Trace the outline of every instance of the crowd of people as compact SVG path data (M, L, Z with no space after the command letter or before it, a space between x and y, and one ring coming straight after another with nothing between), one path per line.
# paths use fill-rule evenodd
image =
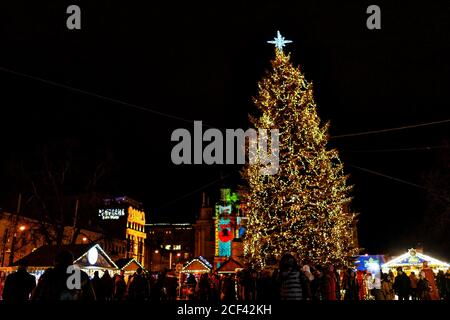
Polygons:
M450 300L450 269L445 273L441 270L436 276L430 267L425 262L418 276L412 271L409 276L399 267L395 272L372 274L366 271L359 271L349 267L338 270L332 265L320 266L309 264L299 265L296 259L292 255L288 254L283 256L277 268L256 272L247 267L233 275L202 274L197 280L192 274L187 279L189 290L188 299L204 301L260 301L267 302L285 300L311 300L315 301L352 300Z
M396 276L392 271L375 275L348 267L338 271L333 265L320 266L304 263L300 265L294 256L287 254L282 257L277 268L268 268L262 271L256 271L246 267L234 274L205 273L200 275L189 274L182 282L176 277L166 271L156 274L151 274L139 268L127 280L123 271L112 276L106 271L101 277L97 270L91 280L86 273L81 271L80 284L77 288L69 288L68 281L70 276L66 269L72 264L73 256L68 252L62 252L57 257L54 267L45 271L37 283L34 276L28 273L25 263L18 267L18 271L12 273L6 278L1 298L6 301L23 301L27 300L50 301L62 300L139 301L159 301L183 299L214 303L218 302L229 303L236 301L253 301L270 302L288 300L324 300L328 301L339 300L448 300L450 296L450 269L445 273L441 270L436 276L426 263L417 275L412 271L408 276L400 267L396 271Z

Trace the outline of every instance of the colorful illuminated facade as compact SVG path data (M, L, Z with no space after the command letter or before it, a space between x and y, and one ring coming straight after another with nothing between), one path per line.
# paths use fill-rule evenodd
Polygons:
M245 207L241 200L239 193L233 192L230 189L224 188L220 190L221 195L220 200L215 206L214 227L215 225L215 248L214 267L217 268L231 257L239 260L242 252L242 244L241 239L245 232L246 219L245 214Z

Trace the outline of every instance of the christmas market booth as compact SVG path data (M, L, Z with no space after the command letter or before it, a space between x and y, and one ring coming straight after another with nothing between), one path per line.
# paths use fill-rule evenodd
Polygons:
M91 277L93 277L95 271L99 271L100 278L107 271L112 277L114 273L118 271L118 267L109 257L99 244L92 243L94 244L80 244L56 246L57 245L45 245L40 247L23 258L14 263L15 269L25 260L28 266L28 271L38 279L43 274L46 269L53 267L56 255L62 251L68 251L72 253L74 257L73 264L78 266L82 270L86 272Z
M212 266L206 259L201 256L193 259L189 262L182 268L181 273L185 275L190 274L199 275L205 273L210 273L212 270Z
M117 266L119 270L123 270L126 276L130 276L134 274L138 268L141 268L142 270L146 270L145 269L135 258L124 258L114 261Z
M236 260L232 258L229 258L229 259L222 263L219 268L217 268L216 272L219 274L234 274L243 269L244 267L241 263Z
M181 299L193 294L194 286L192 282L194 278L197 284L200 279L201 274L210 274L212 270L212 266L204 257L200 256L193 259L186 264L181 270L179 274L179 295Z
M398 267L402 267L402 270L409 275L413 270L417 275L422 268L423 262L427 262L429 267L436 273L440 270L446 272L449 268L449 264L441 261L417 251L414 249L409 249L408 252L401 255L385 263L381 266L383 272L388 273L391 269L396 275L396 270Z

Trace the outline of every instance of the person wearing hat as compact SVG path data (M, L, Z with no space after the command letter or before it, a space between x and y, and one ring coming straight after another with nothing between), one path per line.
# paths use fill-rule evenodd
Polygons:
M13 302L17 302L29 300L30 295L36 285L36 281L35 277L27 272L28 264L26 260L20 260L19 263L18 270L15 272L8 275L5 281L2 297L4 301Z

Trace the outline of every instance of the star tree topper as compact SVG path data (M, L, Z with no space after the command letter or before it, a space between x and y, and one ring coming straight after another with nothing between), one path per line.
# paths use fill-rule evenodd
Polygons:
M267 42L275 45L275 46L278 50L282 51L284 46L288 43L292 43L292 41L290 40L285 40L285 37L281 36L281 34L278 30L277 32L277 37L273 39L275 40L267 41Z

